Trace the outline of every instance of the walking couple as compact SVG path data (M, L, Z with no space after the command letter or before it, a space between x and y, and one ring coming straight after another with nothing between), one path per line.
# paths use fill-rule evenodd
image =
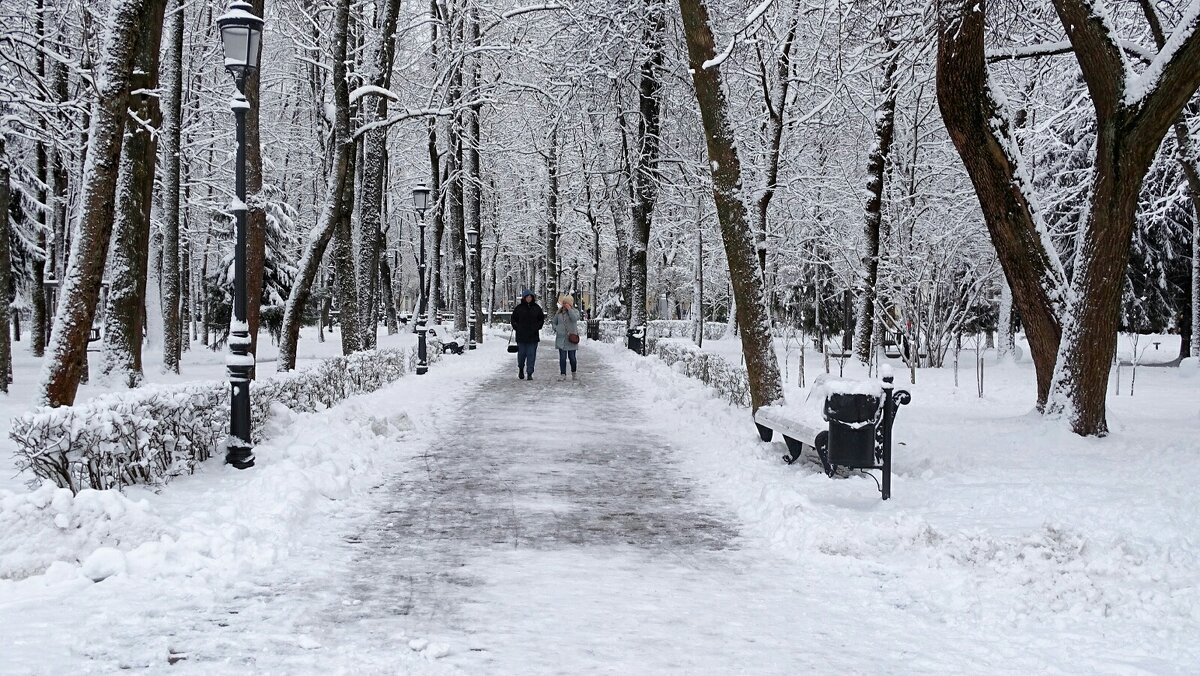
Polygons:
M517 348L518 378L532 380L535 369L540 332L545 323L546 315L531 290L523 290L521 302L512 311L511 322ZM576 353L579 341L578 323L581 316L579 311L573 307L575 301L571 295L562 295L558 300L558 309L550 321L555 334L555 343L559 356L560 380L565 380L569 361L572 381L576 378Z

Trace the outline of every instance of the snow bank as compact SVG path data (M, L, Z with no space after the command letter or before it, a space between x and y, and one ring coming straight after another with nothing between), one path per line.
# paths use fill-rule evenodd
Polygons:
M20 578L40 572L57 560L80 564L82 556L103 546L120 547L133 540L140 541L148 537L156 537L167 530L159 518L151 512L145 500L133 501L115 491L84 490L74 496L69 489L59 488L50 482L45 482L37 490L22 494L0 491L0 578Z
M758 442L748 411L714 399L708 389L658 362L613 351L615 364L653 418L673 421L669 433L673 444L689 451L682 456L688 473L700 479L716 498L734 507L749 532L803 568L821 571L833 585L877 587L887 602L939 617L964 616L982 624L1006 627L1049 622L1108 627L1179 647L1200 621L1200 545L1195 540L1198 501L1186 478L1196 470L1197 460L1189 442L1160 440L1142 430L1128 440L1085 441L1036 418L990 418L949 405L947 395L923 386L920 398L898 415L892 501L880 502L874 481L863 477L828 480L814 463L780 464L778 446ZM815 394L792 404L798 410L824 398ZM1155 444L1155 454L1143 453L1145 443Z

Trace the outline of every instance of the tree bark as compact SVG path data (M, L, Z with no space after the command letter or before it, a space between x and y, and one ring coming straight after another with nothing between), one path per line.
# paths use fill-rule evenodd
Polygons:
M97 95L88 136L87 158L82 180L77 234L73 242L68 270L62 287L49 349L48 361L38 398L41 403L53 406L73 404L79 383L86 369L86 348L99 297L111 233L122 136L125 128L127 95L136 49L135 42L142 15L148 4L147 0L120 0L112 5L97 76Z
M180 235L181 215L180 193L181 187L181 138L183 83L182 72L183 68L184 6L182 0L172 0L168 27L169 43L166 51L165 106L163 112L163 145L165 165L163 192L163 242L162 307L164 331L163 344L163 365L168 372L179 373L183 339L185 330L181 317Z
M166 0L148 0L137 35L138 50L134 62L135 73L131 78L127 102L136 121L125 133L116 198L116 219L113 225L113 259L109 265L110 289L105 321L103 356L103 372L119 379L127 387L137 387L143 379L142 358L143 331L146 321L146 292L150 231L150 220L157 153L157 136L142 125L157 129L161 124L158 96L149 95L158 85L159 53Z
M350 0L338 0L335 11L333 32L332 79L334 107L333 164L324 207L317 227L311 235L300 263L297 277L289 295L285 308L277 371L289 371L295 368L297 347L304 311L328 244L352 204L355 144L351 135L349 113L349 96L346 62Z
M1011 289L1014 302L1024 322L1036 373L1038 409L1042 409L1048 399L1061 332L1056 304L1066 284L1066 277L1049 242L1047 230L1026 196L1029 187L1007 116L991 92L984 57L984 6L969 0L939 0L937 91L942 118L973 183L991 239Z
M765 301L765 283L759 269L753 232L741 192L742 181L740 160L730 118L731 113L724 92L719 64L710 63L715 57L715 44L705 0L679 0L688 52L690 69L703 124L716 206L728 263L749 384L753 411L783 399L782 386L770 331L770 320Z
M663 0L643 0L646 13L644 18L643 41L647 50L647 55L640 67L638 132L637 136L636 163L630 180L633 192L632 215L633 236L630 249L630 326L642 326L647 322L648 248L657 197L657 172L660 156L662 76L664 63L665 17L666 10Z
M881 251L880 247L886 177L895 133L895 114L897 91L894 80L897 66L896 42L886 34L883 38L883 48L887 59L883 66L883 78L880 88L881 101L875 112L875 142L868 156L867 173L867 198L864 210L864 246L855 332L854 354L861 363L870 364L874 346L878 274Z
M5 138L0 134L0 392L8 393L11 380L12 360L9 298L12 290L11 261L9 243L10 168L5 148Z
M379 277L383 223L384 186L388 163L386 146L389 126L370 129L363 137L364 159L359 227L360 252L358 266L358 283L360 302L361 345L368 350L376 345L376 313L379 303ZM371 84L386 90L390 87L400 0L386 0L372 65ZM388 96L374 95L372 100L364 106L367 112L366 123L387 119Z
M250 106L245 120L246 158L247 228L247 264L246 277L247 299L247 320L251 340L250 355L256 355L261 315L261 303L263 292L266 263L266 244L265 240L266 220L262 194L263 182L263 166L260 125L261 106L260 87L262 72L260 68L246 78L244 94ZM260 17L265 16L265 0L249 0L255 14ZM251 372L252 379L256 376L256 369Z

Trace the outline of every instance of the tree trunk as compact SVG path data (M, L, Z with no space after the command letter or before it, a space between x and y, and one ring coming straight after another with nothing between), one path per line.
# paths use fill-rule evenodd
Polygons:
M467 331L467 295L464 226L463 177L461 158L463 151L461 137L453 130L450 135L450 160L448 165L449 177L446 191L447 207L449 216L448 229L448 246L450 250L450 280L454 318L454 330L459 331Z
M1189 322L1188 341L1181 340L1180 358L1200 357L1200 157L1182 112L1172 126L1176 141L1176 158L1185 176L1193 209L1193 219L1191 235L1191 266ZM1156 47L1161 50L1166 42L1166 36L1158 16L1150 0L1139 0L1139 4L1148 22Z
M147 8L148 0L126 0L113 4L96 79L97 94L88 137L87 157L82 179L77 233L72 245L70 263L61 290L44 378L38 398L41 403L53 406L72 405L85 370L88 339L99 298L112 227L121 144L126 118L126 104L141 18Z
M760 272L765 275L767 268L768 240L768 220L769 208L777 186L780 153L785 121L786 106L791 77L791 65L790 54L794 41L800 11L794 11L775 66L776 74L775 86L771 88L764 66L760 75L763 92L769 92L764 101L768 116L767 131L767 149L764 184L755 201L755 236Z
M355 164L357 160L356 145L353 140L349 140L350 154L346 185L341 197L338 218L334 232L333 241L334 247L331 253L331 266L334 272L334 292L337 298L340 337L343 355L348 355L361 349L358 305L359 305L357 278L355 273L352 218L353 203L355 191L354 186Z
M548 185L547 194L546 239L546 275L544 299L548 309L557 299L561 284L560 273L561 268L558 252L559 230L559 180L558 135L557 127L553 127L550 132L546 157Z
M894 81L898 61L895 41L885 34L882 47L887 57L883 70L883 78L880 88L881 102L875 112L875 143L868 156L867 173L867 197L864 213L864 249L861 261L862 269L861 273L854 346L856 358L864 364L870 364L874 343L878 276L883 205L888 164L895 133L895 114L897 91Z
M1061 332L1055 301L1066 285L1066 277L1049 242L1048 234L1039 216L1035 214L1025 191L1031 188L1016 177L1028 175L1019 169L1022 160L1003 109L991 94L985 63L983 5L970 0L939 0L937 89L942 118L972 180L990 236L1026 330L1036 374L1038 409L1042 409L1048 399Z
M5 148L5 138L0 134L0 330L0 384L0 391L8 393L11 380L12 360L10 325L10 304L8 300L12 289L11 261L9 243L10 169Z
M679 0L691 72L704 129L716 205L736 304L737 323L740 330L753 410L776 403L783 397L780 375L770 332L770 320L765 301L765 284L758 263L753 233L741 192L742 181L740 161L730 119L730 110L726 100L719 65L711 62L715 57L715 44L704 0Z
M105 312L103 372L116 378L127 387L137 387L143 379L142 358L143 331L146 321L146 290L153 190L157 152L157 135L140 125L146 124L156 129L161 125L158 97L149 95L158 85L158 66L165 0L147 0L137 37L138 50L134 62L135 73L130 79L128 103L137 122L125 132L120 162L120 173L116 196L116 218L113 224L113 259L109 265L110 285L108 307Z
M1001 291L998 322L998 356L1003 357L1013 354L1014 346L1012 311L1013 303L1011 290L1006 279L1000 279Z
M266 222L262 193L263 183L263 163L261 147L260 118L260 85L262 73L261 69L255 71L246 78L244 94L250 106L246 114L245 127L246 157L247 229L246 258L247 320L251 342L250 355L256 355L261 313L261 302L263 293L266 250L265 236ZM255 14L260 17L265 16L265 0L249 0ZM251 370L251 378L256 377L256 369Z
M657 170L660 157L661 109L661 76L664 64L665 10L663 0L643 0L646 12L643 40L648 54L640 66L639 108L636 162L631 179L633 193L632 216L633 239L630 249L630 326L641 326L647 322L648 248L657 196Z
M181 345L185 329L181 319L180 228L181 151L183 42L184 32L184 5L182 0L172 0L168 34L170 39L166 53L166 77L163 86L166 104L163 111L163 145L165 165L163 191L163 212L162 225L163 237L162 312L164 328L163 347L163 365L168 372L180 373Z
M327 247L334 233L343 222L352 201L354 169L353 164L355 145L350 129L346 55L350 0L338 0L335 11L333 33L332 78L334 109L334 160L324 208L317 227L312 233L298 268L298 273L285 307L277 370L288 371L295 369L297 348L303 313Z
M376 311L380 302L378 281L381 261L383 222L384 186L388 163L387 145L388 127L380 127L367 132L363 137L364 159L359 227L360 250L358 272L360 303L361 342L364 349L374 348L376 344ZM386 89L390 87L400 0L387 0L379 28L379 35L374 50L371 78L372 85ZM365 123L387 119L388 97L374 94L372 101L363 106L368 112Z

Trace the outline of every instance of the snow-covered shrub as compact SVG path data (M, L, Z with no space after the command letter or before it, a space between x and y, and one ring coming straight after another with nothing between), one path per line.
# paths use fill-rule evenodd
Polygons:
M695 322L688 320L652 320L647 323L648 339L652 341L659 338L693 338L695 327ZM626 325L624 321L602 320L600 324L600 341L614 343L623 341L626 334ZM704 331L704 339L709 340L716 340L724 336L727 329L727 324L719 322L705 322Z
M735 365L715 354L703 351L692 344L683 340L661 339L650 344L651 354L657 357L677 371L688 377L697 379L716 389L719 394L731 404L748 407L751 403L747 372L744 368Z
M13 419L9 436L17 443L17 467L30 470L35 476L76 493L85 488L101 490L139 484L160 485L177 475L192 472L197 464L209 459L228 434L230 385L220 380L167 386L151 386L103 395L77 406L55 408L43 407ZM375 391L415 369L415 349L367 351L329 359L308 370L255 382L251 389L252 431L255 441L260 441L273 406L280 405L299 413L325 409L350 396ZM440 360L440 350L432 343L429 350L430 364Z

